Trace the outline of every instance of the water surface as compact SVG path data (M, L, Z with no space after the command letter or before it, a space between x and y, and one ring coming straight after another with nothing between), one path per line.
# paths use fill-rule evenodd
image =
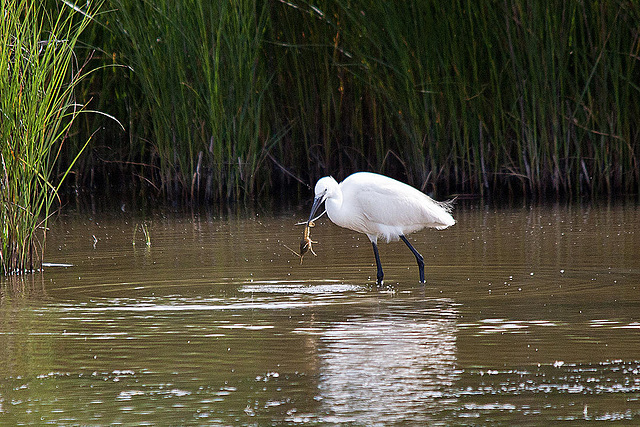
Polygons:
M386 287L376 287L374 258L367 238L320 220L312 231L317 257L306 255L303 266L286 246L296 249L303 230L292 224L305 218L308 207L277 214L161 215L140 219L125 214L63 215L51 226L45 259L51 264L43 272L23 280L3 279L0 296L0 419L3 424L278 424L283 423L385 425L403 422L413 424L543 424L547 422L617 420L631 425L640 421L640 234L640 210L636 205L602 206L544 206L501 209L461 205L453 212L459 223L444 231L425 230L410 237L425 259L427 284L420 286L414 257L401 242L380 245ZM148 226L152 246L146 247L139 225Z

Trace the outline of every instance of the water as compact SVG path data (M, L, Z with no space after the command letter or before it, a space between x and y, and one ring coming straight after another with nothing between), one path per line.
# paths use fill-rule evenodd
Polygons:
M386 287L376 288L373 253L366 237L341 229L322 219L312 231L317 257L306 255L303 265L284 245L296 249L303 230L293 224L308 214L303 208L280 214L155 216L143 222L126 215L66 215L54 222L47 245L48 268L26 280L3 280L0 297L0 424L208 424L349 424L353 425L426 424L542 424L561 421L616 421L636 425L640 419L640 212L636 205L548 207L498 209L460 205L454 213L459 223L445 231L427 230L410 237L425 258L427 286L420 285L414 257L401 242L380 245ZM151 234L151 247L145 246L139 226L144 222ZM136 245L131 245L137 225Z

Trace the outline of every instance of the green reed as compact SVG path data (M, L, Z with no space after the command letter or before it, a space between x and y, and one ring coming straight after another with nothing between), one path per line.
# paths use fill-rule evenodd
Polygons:
M270 129L263 117L262 104L268 77L260 57L266 16L265 12L258 2L243 0L238 2L166 1L130 1L118 0L113 2L116 8L111 17L117 23L116 34L121 37L122 59L133 69L132 76L141 86L149 134L133 135L134 145L141 148L141 162L157 166L158 176L149 176L165 194L172 196L187 195L193 198L204 192L207 196L226 197L240 193L253 194L267 148L272 141Z
M424 1L400 6L383 2L348 6L355 28L352 38L366 33L370 43L357 42L361 47L358 55L369 62L361 69L377 82L381 101L389 106L385 119L396 122L388 146L400 142L407 174L421 179L430 178L459 190L477 192L504 187L539 194L549 191L576 194L595 190L610 192L637 186L637 137L629 126L631 118L639 113L638 104L631 99L638 94L637 39L633 30L639 11L636 4L614 1L595 4L579 2L558 2L554 4L520 1L489 4L473 2L434 5Z
M271 89L280 105L289 106L288 117L292 119L292 130L283 143L292 145L287 154L298 158L286 163L299 173L310 170L312 176L327 172L343 176L356 169L374 169L402 177L415 184L433 191L440 183L448 191L577 194L592 192L634 191L638 185L638 134L630 125L639 108L632 100L638 93L638 38L633 26L640 10L635 3L612 1L596 4L577 2L557 2L551 5L523 1L480 3L325 1L276 3L273 9L270 54L278 58L276 75L279 83Z
M48 220L61 183L69 172L77 156L71 159L59 176L52 173L72 122L85 107L74 100L74 89L83 72L73 51L79 36L90 20L89 15L76 13L72 8L65 7L53 15L47 13L40 3L27 0L0 0L2 15L0 22L0 116L0 260L3 274L18 274L39 268L43 253Z
M640 187L638 128L633 119L640 116L639 36L640 6L627 0L537 2L524 0L444 2L428 1L384 2L375 1L295 0L220 2L115 0L104 25L111 29L111 45L104 48L133 69L130 79L117 79L113 90L128 99L129 136L110 144L111 151L144 168L133 172L168 195L205 196L230 199L256 195L272 186L314 181L319 175L329 173L341 178L358 169L380 171L408 181L425 190L443 193L566 195L571 196L637 192Z

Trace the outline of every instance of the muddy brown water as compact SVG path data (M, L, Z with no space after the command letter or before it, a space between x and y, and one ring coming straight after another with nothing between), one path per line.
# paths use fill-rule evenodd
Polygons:
M427 284L420 286L414 258L402 242L380 245L386 287L376 288L374 256L367 238L320 219L312 231L317 257L307 254L303 265L284 245L297 249L303 228L292 225L309 214L302 208L278 214L188 215L157 215L141 220L123 214L63 215L53 224L47 246L45 271L23 280L3 279L0 297L0 420L1 424L123 424L127 425L342 424L361 425L416 424L544 424L549 422L613 420L636 425L640 417L640 207L625 205L494 208L460 205L454 212L458 224L444 231L425 230L410 237L425 259ZM152 246L146 247L139 228L132 246L135 226L147 224Z

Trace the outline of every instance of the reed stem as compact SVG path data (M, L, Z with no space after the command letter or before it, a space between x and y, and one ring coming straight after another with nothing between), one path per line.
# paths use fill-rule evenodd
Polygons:
M0 263L4 274L20 274L38 269L42 261L48 221L61 184L73 166L78 154L67 162L60 176L54 176L53 171L61 149L66 140L73 121L85 108L74 99L74 89L84 72L78 63L74 50L79 36L91 19L88 13L81 13L69 7L65 7L55 14L48 14L41 4L28 0L0 0L2 15L0 23L0 85L2 89L0 100L0 134L2 142L0 148Z

